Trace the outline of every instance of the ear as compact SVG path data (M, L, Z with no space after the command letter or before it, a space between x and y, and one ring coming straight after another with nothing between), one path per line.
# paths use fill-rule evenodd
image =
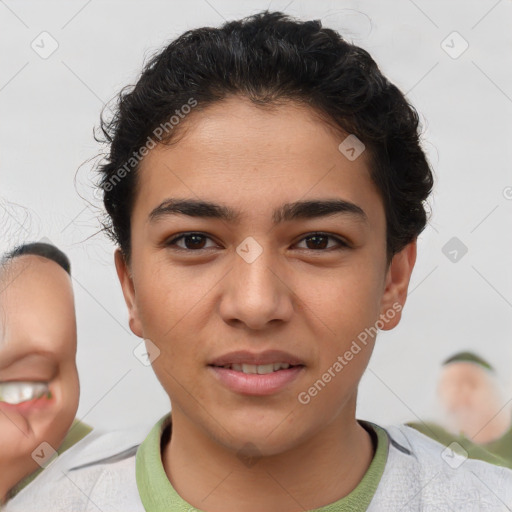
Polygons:
M132 332L137 336L143 338L142 325L140 321L136 300L133 280L129 266L126 262L124 255L120 249L116 249L115 254L115 264L117 273L121 286L124 298L128 309L129 317L129 325Z
M380 316L384 325L382 330L389 330L394 328L399 322L401 318L401 312L405 304L411 275L416 260L417 248L416 239L398 253L394 255L388 269L386 277L384 292L381 301L381 307Z

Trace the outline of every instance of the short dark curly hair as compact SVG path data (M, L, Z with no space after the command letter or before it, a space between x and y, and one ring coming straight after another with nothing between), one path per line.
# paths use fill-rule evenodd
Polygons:
M100 186L107 215L104 221L104 227L129 261L130 254L130 220L137 184L137 170L141 157L156 137L161 143L170 143L183 124L178 121L193 108L197 111L233 95L248 97L256 105L278 105L281 101L292 100L315 109L328 122L344 133L357 135L369 151L371 176L382 197L386 214L388 259L415 239L423 230L427 221L425 202L433 187L433 175L420 143L418 114L398 88L385 78L367 51L345 41L338 32L322 26L321 21L298 21L280 12L264 11L240 20L228 22L219 28L206 27L187 31L150 59L135 86L125 87L119 94L114 115L108 120L101 116L102 137L97 139L109 145L109 151L99 167Z

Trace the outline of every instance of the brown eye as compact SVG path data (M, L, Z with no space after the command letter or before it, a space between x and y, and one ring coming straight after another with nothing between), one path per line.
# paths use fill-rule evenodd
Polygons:
M317 235L310 237L307 240L312 244L307 248L314 249L325 249L328 245L328 237L320 235Z
M319 251L319 250L347 248L348 244L341 239L337 237L331 235L320 233L316 233L308 236L302 239L300 243L306 241L306 249ZM333 246L329 246L329 239L333 240L337 243Z
M180 249L193 251L208 248L205 245L207 240L210 238L200 233L187 233L179 236L173 239L166 243L166 246L175 246ZM183 245L179 245L178 242L182 242Z

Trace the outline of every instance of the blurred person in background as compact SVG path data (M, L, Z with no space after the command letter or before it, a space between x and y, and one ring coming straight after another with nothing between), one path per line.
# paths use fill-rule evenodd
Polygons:
M407 424L447 446L455 441L466 450L470 458L474 458L505 466L512 467L512 421L510 407L505 407L494 368L485 359L474 353L465 351L453 355L443 362L437 390L444 417L440 425L433 422L412 422Z
M79 381L75 359L77 346L77 333L70 264L66 255L52 244L37 242L20 246L3 257L0 267L0 504L10 499L37 476L56 454L60 454L88 434L92 429L75 418L79 400Z

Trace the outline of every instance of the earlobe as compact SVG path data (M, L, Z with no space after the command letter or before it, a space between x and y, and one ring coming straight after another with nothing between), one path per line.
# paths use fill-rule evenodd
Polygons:
M406 301L411 274L416 260L417 246L416 239L406 246L398 253L394 255L387 272L385 287L381 303L381 310L380 315L384 325L383 330L390 330L400 323L401 313Z
M137 336L143 338L142 326L140 320L137 307L133 279L129 267L120 248L116 249L114 257L117 274L120 282L124 298L128 309L129 317L129 325L132 332Z

